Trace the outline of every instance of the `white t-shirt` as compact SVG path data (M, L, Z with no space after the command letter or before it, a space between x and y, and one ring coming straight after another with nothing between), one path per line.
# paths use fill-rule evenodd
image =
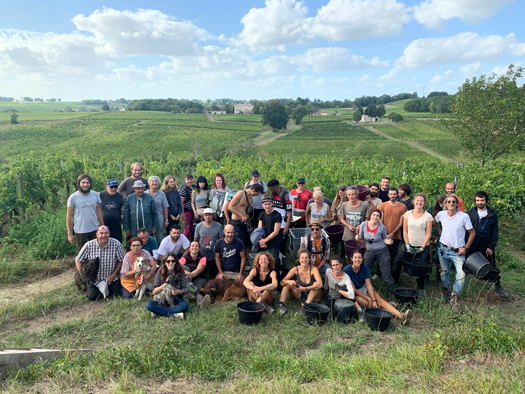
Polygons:
M441 211L436 215L435 220L441 224L442 231L440 239L441 243L453 248L465 247L465 236L467 231L473 228L470 218L467 214L459 211L451 218L447 215L447 211Z
M411 246L415 246L422 247L423 243L426 236L426 230L427 222L432 222L433 220L431 213L426 212L419 218L414 218L412 209L403 215L407 219L408 227L408 242Z
M354 290L350 278L345 272L342 278L338 281L335 280L332 273L332 269L328 268L325 274L325 278L324 289L329 290L328 295L329 297L336 298L341 297L340 293L335 290L335 284L337 284L341 287L346 285L346 289L348 296L348 298L353 299L355 298Z
M169 235L163 239L159 247L158 252L157 250L158 255L165 255L169 252L172 252L176 254L182 249L186 249L190 246L190 242L184 234L181 234L179 238L176 243L173 243L170 235Z
M480 220L487 216L488 212L489 211L485 208L486 209L482 210L477 209L477 212Z

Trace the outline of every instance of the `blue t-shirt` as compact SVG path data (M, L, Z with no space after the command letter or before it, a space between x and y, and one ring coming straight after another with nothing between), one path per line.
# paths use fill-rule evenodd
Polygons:
M371 279L371 274L368 265L361 264L359 271L355 273L351 265L344 267L343 270L350 278L352 282L357 290L361 289L365 284L365 279Z
M148 251L153 257L153 250L157 250L158 249L158 245L156 240L154 237L150 236L148 237L148 241L146 244L142 245L142 249Z

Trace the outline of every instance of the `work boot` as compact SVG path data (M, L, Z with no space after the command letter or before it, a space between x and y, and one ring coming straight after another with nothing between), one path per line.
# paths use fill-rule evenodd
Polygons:
M449 290L445 289L443 292L443 301L446 303L450 303L451 299L451 295Z
M274 313L274 309L269 305L265 303L263 303L264 307L264 312L268 314L268 315L272 315Z
M504 290L499 282L497 282L494 289L497 294L504 298L509 298L509 294Z
M211 301L211 297L207 294L204 296L203 296L200 294L198 294L197 297L197 304L201 309L205 309L206 308L210 305Z
M413 313L411 310L407 310L406 312L401 313L401 318L400 318L402 326L403 325L408 325L413 315Z
M286 314L287 313L287 309L284 304L283 302L279 302L278 306L277 306L279 313L280 316L282 316Z
M457 314L461 314L463 313L462 309L461 309L457 299L457 296L453 296L450 301L450 304L452 308L453 312L454 312Z

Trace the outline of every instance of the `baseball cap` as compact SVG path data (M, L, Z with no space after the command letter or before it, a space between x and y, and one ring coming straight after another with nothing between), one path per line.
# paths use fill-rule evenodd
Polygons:
M305 184L305 179L301 177L299 178L298 178L296 183L299 184Z
M252 169L251 176L256 177L260 177L260 172L259 174L258 170L254 169L253 171Z
M118 186L118 182L114 179L112 177L109 181L108 179L107 186L111 187Z
M203 210L203 214L213 214L216 212L212 209L210 208L206 208Z

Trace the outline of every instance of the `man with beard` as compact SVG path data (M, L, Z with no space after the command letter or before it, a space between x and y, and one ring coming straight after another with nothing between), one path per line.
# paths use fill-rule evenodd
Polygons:
M144 193L145 187L146 186L140 179L133 184L134 193L127 197L124 204L123 228L126 233L127 237L136 237L140 228L146 228L150 234L154 235L159 227L159 223L155 201L151 195Z
M141 177L142 171L142 166L138 163L132 163L131 166L131 176L122 181L118 188L119 193L125 192L126 197L127 197L134 193L134 189L133 184L138 180L145 184L145 188L148 189L149 187L148 182L145 178Z
M475 231L475 237L473 242L467 253L467 258L473 253L479 251L485 256L490 263L492 267L496 267L495 256L495 250L499 236L498 218L495 210L487 205L489 198L486 192L482 191L478 191L475 195L475 207L469 209L466 213L470 218L473 227ZM504 298L508 298L509 294L502 288L499 275L495 282L495 292ZM467 232L466 237L467 242L471 234Z
M76 239L78 251L80 251L86 242L95 239L98 226L104 224L101 208L101 199L98 193L91 190L91 185L92 181L90 176L86 174L81 174L77 180L77 188L79 189L68 198L66 223L69 243L74 244Z
M359 225L366 220L370 211L370 205L365 201L360 201L358 198L358 190L356 186L350 186L347 190L348 201L342 204L340 221L345 227L343 235L343 241L351 240L355 240L355 237L358 232Z
M234 237L234 229L232 225L226 225L224 228L224 237L218 240L215 245L215 261L218 273L216 277L218 279L226 279L237 280L241 285L244 281L244 272L246 261L246 253L244 243L239 239Z
M211 277L215 277L217 273L215 265L215 245L219 238L223 238L223 230L221 225L213 220L215 211L211 208L204 208L203 215L204 221L199 223L196 227L195 231L194 240L199 243L200 251L206 258L206 265L210 272Z
M110 232L110 237L116 239L122 244L122 231L121 227L122 217L122 210L126 197L117 191L118 183L115 179L110 179L107 183L106 190L99 193L101 200L101 209L105 225L107 226Z
M389 201L389 199L388 195L389 191L390 178L385 176L381 178L381 186L379 190L378 197L383 201L381 202L385 202Z
M401 184L398 188L399 189L399 193L398 201L405 205L408 211L413 210L414 208L413 199L409 197L411 193L412 190L410 185L405 183Z
M391 261L391 266L399 250L399 246L401 241L401 232L403 221L403 216L407 209L405 205L401 204L398 200L398 190L395 188L389 188L389 201L383 203L379 206L379 210L383 213L382 221L386 228L388 237L389 239L393 239L393 243L391 245L387 245L389 250Z
M455 195L456 186L455 183L451 182L450 182L445 185L446 193L447 195L451 195L453 194ZM459 201L459 205L458 207L461 212L465 212L464 209L464 204L463 200L456 195L457 200Z
M377 197L379 190L379 184L375 183L370 183L369 186L367 198L366 200L370 206L370 207L374 207L378 208L380 204L384 201Z
M181 256L189 249L190 243L186 236L181 233L181 229L178 224L174 224L170 230L169 235L163 239L159 247L158 251L159 257L159 261L164 261L164 257L169 251L177 255L177 257Z

